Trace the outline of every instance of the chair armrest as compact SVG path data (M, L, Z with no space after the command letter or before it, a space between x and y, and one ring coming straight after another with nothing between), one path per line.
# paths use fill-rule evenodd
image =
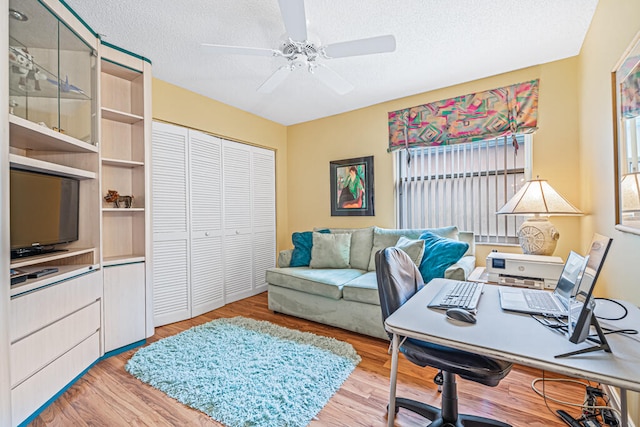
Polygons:
M475 263L476 259L475 256L469 255L465 255L456 263L452 265L446 270L444 275L446 279L461 280L467 280L468 277L475 268Z
M278 267L282 268L286 268L289 267L291 260L293 249L289 249L287 250L283 250L279 252L278 259Z

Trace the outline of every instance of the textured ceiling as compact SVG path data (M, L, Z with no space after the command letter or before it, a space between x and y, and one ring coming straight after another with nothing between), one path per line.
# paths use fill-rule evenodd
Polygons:
M91 0L66 0L67 4L108 42L148 58L152 61L154 77L282 124L289 125L328 116L394 99L522 68L578 55L597 4L597 0L306 0L305 7L310 41L324 45L387 34L396 36L397 50L391 53L323 60L325 64L356 87L346 95L338 95L303 69L294 70L271 94L258 93L256 89L277 69L286 63L285 58L215 54L200 45L206 43L276 49L284 39L285 30L277 0L175 0L171 1Z

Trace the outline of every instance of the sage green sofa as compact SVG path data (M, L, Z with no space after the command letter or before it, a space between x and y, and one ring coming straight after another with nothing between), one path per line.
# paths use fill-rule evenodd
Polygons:
M329 234L350 234L350 244L348 256L349 263L348 268L313 268L314 262L313 258L309 267L289 267L291 260L293 249L281 251L278 258L278 267L267 269L266 280L268 284L268 305L270 310L341 328L370 336L389 339L383 327L377 285L374 256L377 251L390 246L397 246L406 250L418 265L421 259L414 259L416 254L400 245L418 239L426 231L451 239L463 241L469 244L468 249L458 261L446 269L444 277L464 281L475 268L475 249L473 232L459 232L456 226L434 229L386 229L375 227L352 229L329 229ZM317 246L314 242L312 257L321 256L316 250ZM313 233L314 238L319 237L317 233Z

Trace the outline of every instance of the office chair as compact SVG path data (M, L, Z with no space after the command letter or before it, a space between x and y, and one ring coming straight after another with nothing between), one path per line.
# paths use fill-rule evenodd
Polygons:
M414 339L408 338L401 342L400 350L409 361L422 367L430 366L443 371L442 409L424 403L404 398L396 398L396 411L401 407L416 413L432 421L429 427L459 427L463 426L470 427L491 426L510 427L507 423L472 415L458 414L456 380L455 375L489 386L496 386L510 371L513 364L480 355ZM408 255L399 248L390 247L377 252L375 258L377 279L383 322L424 286L420 272Z

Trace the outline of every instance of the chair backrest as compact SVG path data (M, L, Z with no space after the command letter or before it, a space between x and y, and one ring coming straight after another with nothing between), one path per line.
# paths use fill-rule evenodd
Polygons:
M376 270L379 298L382 311L383 322L394 312L423 287L424 283L420 272L415 264L407 254L403 250L393 247L388 247L377 252L375 256Z

